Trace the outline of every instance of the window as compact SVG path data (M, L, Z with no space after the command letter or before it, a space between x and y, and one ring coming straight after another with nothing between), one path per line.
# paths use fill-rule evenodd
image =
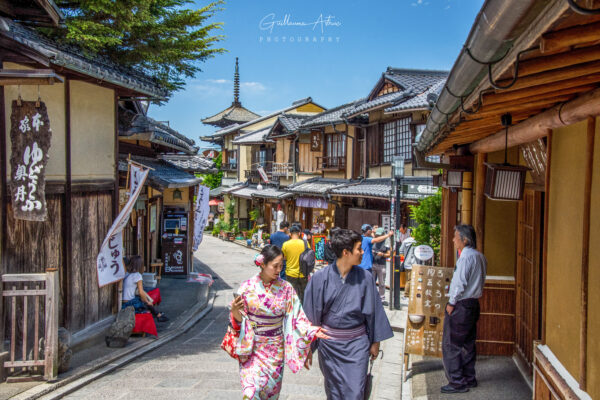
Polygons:
M411 160L412 156L412 134L410 125L411 117L403 118L396 121L387 123L384 126L383 143L383 163L391 163L394 156L403 156L405 160Z
M228 150L227 153L227 158L228 156L227 162L230 166L232 168L236 168L237 166L237 150Z
M345 157L346 153L345 144L345 139L342 134L331 134L326 136L326 153L327 157Z
M374 125L367 128L366 142L367 144L367 156L369 165L378 165L381 163L380 150L381 137L379 127L379 125Z

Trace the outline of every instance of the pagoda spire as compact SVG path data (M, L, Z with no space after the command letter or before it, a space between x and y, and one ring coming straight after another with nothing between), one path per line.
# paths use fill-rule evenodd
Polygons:
M239 78L239 72L238 57L236 57L235 69L234 78L234 100L232 105L240 106L241 104L239 100L240 83Z

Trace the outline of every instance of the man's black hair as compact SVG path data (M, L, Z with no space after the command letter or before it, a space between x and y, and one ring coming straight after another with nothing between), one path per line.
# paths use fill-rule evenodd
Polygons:
M362 236L356 232L351 230L345 229L340 229L336 234L332 236L331 241L331 246L333 251L338 258L342 257L343 250L353 251L355 243L362 243Z
M288 227L289 227L289 223L286 221L282 221L280 224L280 230L282 230Z
M292 225L289 230L290 233L294 233L298 234L302 231L301 230L300 226L296 225L297 224L292 224Z

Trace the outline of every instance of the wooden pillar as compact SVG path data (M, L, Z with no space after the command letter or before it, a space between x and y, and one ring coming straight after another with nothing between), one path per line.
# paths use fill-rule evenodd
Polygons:
M544 208L544 223L543 242L542 287L542 330L541 335L542 343L546 345L546 318L547 296L547 276L548 242L548 232L549 210L550 188L551 166L552 134L552 129L547 131L546 156L545 185Z
M475 198L476 196L474 226L477 239L477 250L483 253L484 249L485 221L485 214L486 198L484 194L486 174L486 167L484 163L487 161L487 153L480 153L477 156L476 167Z
M473 182L473 172L463 172L462 197L461 218L462 224L472 224L472 208L473 198L472 194Z
M73 281L72 276L72 256L73 252L72 229L72 178L71 141L71 119L70 96L70 80L65 76L64 89L65 113L65 189L62 227L63 233L63 265L62 272L63 280L62 285L64 292L63 317L67 329L71 328L72 302L72 290L71 286Z
M590 235L590 224L591 194L593 173L595 129L596 121L595 117L587 117L587 124L586 165L584 192L583 217L583 230L582 251L581 274L581 314L580 337L580 354L579 383L581 390L587 391L587 355L588 323L588 295L589 257Z
M445 267L453 267L454 263L454 243L453 245L454 228L457 218L457 208L458 196L456 192L451 189L443 188L442 191L442 216L440 262L440 266Z
M7 156L6 139L6 117L5 104L4 87L0 87L0 92L0 195L1 215L0 248L0 275L7 272L5 265L6 239L8 228L7 210L8 206L7 202L8 198L7 172L8 168L6 154ZM4 301L0 298L0 332L4 334L4 312L3 307ZM4 340L0 340L0 352L4 351ZM2 289L0 286L0 294ZM0 59L0 66L2 62Z

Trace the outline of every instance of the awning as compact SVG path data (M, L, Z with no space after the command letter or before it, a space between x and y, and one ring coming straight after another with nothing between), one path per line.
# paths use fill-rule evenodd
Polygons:
M347 185L350 181L343 179L327 179L316 177L291 185L286 188L287 191L296 194L304 194L322 196L326 195L329 191L335 188Z
M140 164L152 168L149 173L147 181L148 185L158 190L163 191L168 188L180 188L194 186L200 184L202 180L171 164L163 160L159 160L145 157L136 156L132 156L131 159ZM128 172L126 155L120 155L119 166L119 171Z
M367 179L360 181L356 181L347 185L329 190L332 195L343 197L359 197L370 198L389 199L391 191L391 179ZM403 178L403 191L402 200L419 200L429 196L433 195L437 192L437 188L433 186L433 181L431 177L419 177L409 176Z
M209 206L218 206L218 204L223 201L221 201L214 199L210 199L209 202Z

